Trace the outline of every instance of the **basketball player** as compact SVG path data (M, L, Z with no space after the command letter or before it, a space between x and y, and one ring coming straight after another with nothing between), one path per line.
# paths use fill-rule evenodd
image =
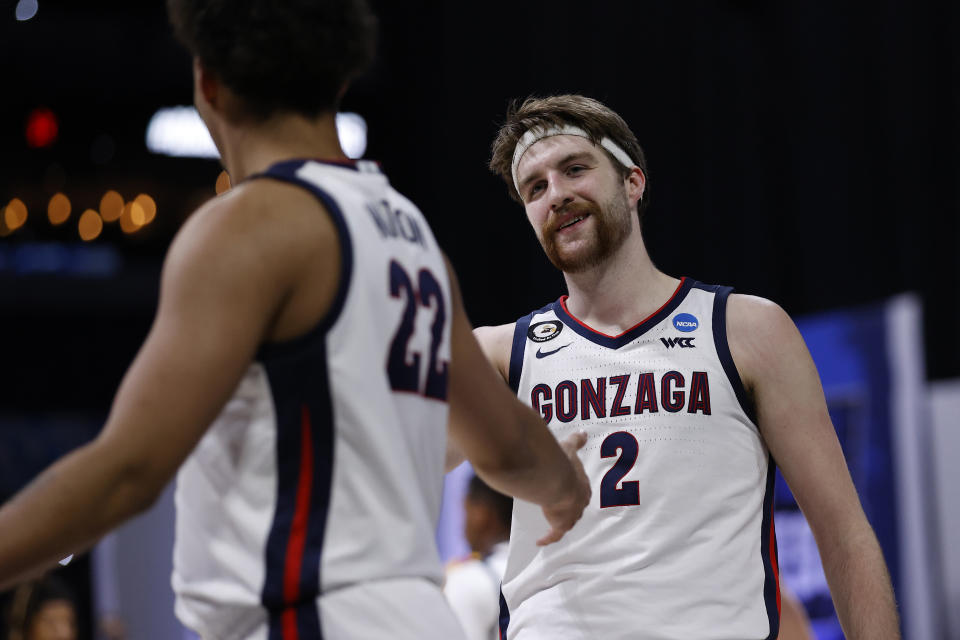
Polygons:
M84 547L152 502L179 467L173 582L179 619L206 639L453 639L463 636L441 592L442 568L433 539L440 502L449 408L450 435L492 487L544 506L543 545L557 540L574 524L589 499L589 485L576 461L577 437L560 447L536 414L510 396L472 337L454 279L421 212L391 187L374 162L349 162L339 147L335 125L336 106L348 82L371 59L375 21L363 0L170 0L169 7L176 33L194 56L195 100L236 186L197 211L175 238L166 260L156 321L118 392L102 435L54 465L0 511L0 585L5 585Z
M595 492L581 520L560 544L542 548L533 543L544 521L532 504L515 501L508 562L502 586L501 631L507 640L585 639L776 639L781 608L772 504L776 460L810 523L846 638L864 640L899 638L898 620L891 585L880 548L862 510L827 411L816 370L798 331L786 313L773 302L659 272L648 256L640 230L648 186L644 154L625 121L603 104L578 95L529 99L511 109L493 144L490 168L505 179L513 199L520 202L549 259L564 275L569 294L509 325L476 329L483 349L519 397L538 411L559 439L582 428L590 438L580 455Z
M496 640L499 636L499 592L507 555L507 542L509 538L512 508L512 499L490 488L475 474L470 480L464 503L464 534L472 552L468 558L453 563L447 568L444 593L463 628L468 640Z

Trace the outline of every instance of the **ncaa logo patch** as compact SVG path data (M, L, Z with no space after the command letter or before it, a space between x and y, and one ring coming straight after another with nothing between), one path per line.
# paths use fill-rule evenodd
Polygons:
M694 315L687 313L683 313L673 317L673 325L678 331L685 332L691 332L697 329L699 325L699 321Z
M563 325L560 321L554 320L535 323L529 327L528 332L529 339L535 342L540 343L555 339L563 329Z

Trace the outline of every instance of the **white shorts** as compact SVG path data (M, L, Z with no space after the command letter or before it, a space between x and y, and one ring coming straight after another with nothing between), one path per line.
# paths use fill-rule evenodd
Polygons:
M322 640L464 640L465 636L439 587L424 578L398 578L358 584L328 592L318 599ZM198 631L204 640L269 640L269 628L267 622L261 622L248 632L238 634L237 625L222 638L197 620L191 624L183 620ZM266 612L261 610L253 614L262 620L266 619ZM298 640L318 640L300 633ZM236 614L234 621L248 616Z
M438 585L423 579L393 579L344 588L322 596L320 600L320 613L324 640L374 640L382 638L386 640L453 640L466 639L464 634Z

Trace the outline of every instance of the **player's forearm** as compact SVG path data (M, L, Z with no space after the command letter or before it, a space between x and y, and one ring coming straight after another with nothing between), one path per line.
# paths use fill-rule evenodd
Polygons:
M136 470L103 454L101 444L96 441L73 452L50 467L0 509L0 591L54 564L61 558L86 549L109 529L149 506L158 494L149 483L138 482Z
M889 575L877 539L867 524L845 535L837 532L830 541L818 541L825 572L838 616L846 638L853 640L899 640L900 634L896 604Z
M490 462L471 460L476 472L491 486L501 492L539 505L552 504L568 499L576 500L577 478L573 467L557 441L537 414L528 408L516 403L512 418L508 424L514 425L510 431L514 436L510 442L505 442L499 456Z

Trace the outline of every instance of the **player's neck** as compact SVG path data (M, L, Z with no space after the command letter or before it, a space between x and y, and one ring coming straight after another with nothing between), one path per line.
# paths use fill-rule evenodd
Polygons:
M315 158L333 160L347 160L340 146L335 123L335 113L326 113L313 120L299 115L286 114L275 116L261 124L236 126L225 123L222 139L223 163L235 184L251 175L261 172L280 161L297 158Z
M617 252L602 264L590 270L574 274L564 273L569 295L566 304L569 311L578 319L597 331L617 335L639 323L659 309L675 292L679 280L665 274L657 269L650 259L638 230Z

